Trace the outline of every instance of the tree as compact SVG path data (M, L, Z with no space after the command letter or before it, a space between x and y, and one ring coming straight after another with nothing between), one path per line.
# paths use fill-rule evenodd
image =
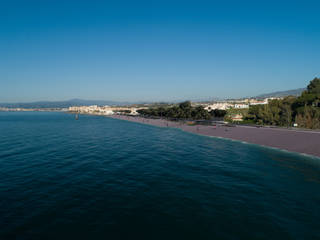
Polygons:
M211 119L211 115L202 106L192 107L191 102L187 101L175 106L163 108L162 106L153 108L145 109L141 109L137 111L139 114L149 116L160 117L164 116L169 118L188 119L201 120L199 119L206 120Z
M179 106L180 108L185 110L186 109L191 109L192 105L191 107L191 102L190 101L186 101L179 104Z
M298 98L290 96L285 98L281 100L271 100L267 105L262 105L250 106L246 119L251 120L257 123L272 125L287 126L292 126L293 122L298 123L298 126L308 128L320 128L320 78L316 78L311 81L307 87L307 90L302 93Z
M211 110L210 113L212 117L223 118L227 113L227 111L226 110L214 109L215 110Z
M315 78L311 81L310 81L309 85L307 87L307 92L310 94L314 94L319 95L320 93L320 78Z

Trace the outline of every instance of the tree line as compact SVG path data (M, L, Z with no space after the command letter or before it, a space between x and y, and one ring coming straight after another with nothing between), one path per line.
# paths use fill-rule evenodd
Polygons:
M298 97L288 96L283 99L279 100L271 100L268 104L264 105L258 105L250 106L248 113L245 117L245 120L251 121L255 123L262 124L282 126L293 126L294 123L298 124L298 127L314 129L320 129L320 78L314 78L309 84L304 92Z
M137 111L139 114L147 116L171 118L180 119L204 120L209 120L215 117L219 118L223 118L226 114L226 110L220 110L216 109L209 112L202 106L198 106L194 107L192 106L190 101L186 101L176 105L168 107L161 107L163 106L153 108L145 109L141 109Z
M285 126L289 127L295 124L302 128L320 129L320 78L314 78L309 84L304 92L298 97L290 96L280 99L271 100L268 104L260 105L251 105L244 115L244 122L258 124L266 125ZM147 109L141 109L137 111L140 115L155 117L163 117L168 118L198 120L210 120L214 118L224 118L227 120L231 121L230 115L232 111L227 115L227 111L215 109L210 111L208 111L201 106L192 106L190 100L173 106L159 106Z

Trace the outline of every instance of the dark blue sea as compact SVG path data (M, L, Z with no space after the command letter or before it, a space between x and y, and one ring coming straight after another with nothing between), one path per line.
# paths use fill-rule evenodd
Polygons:
M320 239L320 159L232 141L195 135L176 129L162 128L96 116L81 116L76 121L74 115L63 113L27 112L1 112L0 117L0 239L170 239L282 239Z

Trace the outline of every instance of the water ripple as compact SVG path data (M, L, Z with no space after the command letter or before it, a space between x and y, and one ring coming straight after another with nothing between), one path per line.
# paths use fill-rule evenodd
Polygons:
M77 122L72 115L60 113L0 113L0 239L126 239L130 238L143 239L320 239L317 223L320 212L319 202L320 198L320 166L318 161L308 157L236 142L199 136L174 129L156 127L94 116L81 116Z

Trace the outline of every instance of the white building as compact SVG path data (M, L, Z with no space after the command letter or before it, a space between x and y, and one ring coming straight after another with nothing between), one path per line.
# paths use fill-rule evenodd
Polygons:
M234 103L234 108L239 109L244 109L249 108L249 105L247 104L236 103L235 105Z
M70 112L85 113L91 114L92 113L104 115L109 115L113 114L112 108L108 106L104 106L100 107L96 105L92 105L94 106L73 106L68 109Z
M204 109L206 109L208 111L215 110L213 109L225 110L230 108L234 105L233 104L225 102L217 102L219 103L214 103L206 106Z

